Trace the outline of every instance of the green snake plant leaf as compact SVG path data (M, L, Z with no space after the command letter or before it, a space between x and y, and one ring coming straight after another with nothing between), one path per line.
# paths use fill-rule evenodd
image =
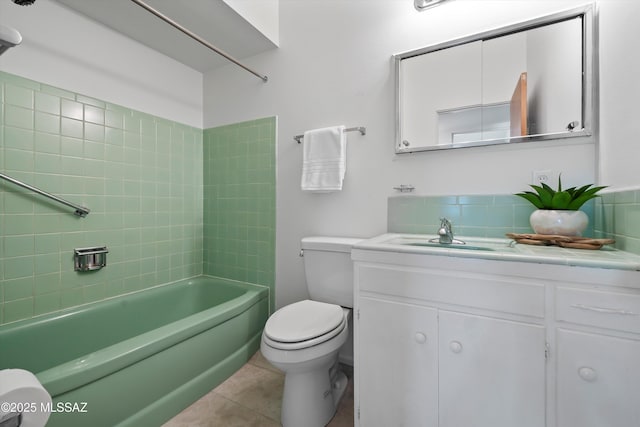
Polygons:
M561 210L565 210L569 209L569 206L572 200L571 194L566 191L559 191L554 194L552 199L551 206L552 209Z
M575 191L573 196L574 198L574 199L579 197L588 189L592 186L590 183L579 188ZM599 189L606 188L604 187L600 187Z
M555 191L542 182L542 186L532 185L530 186L536 191L543 206L549 206L552 204L552 200L555 193Z
M589 200L594 199L592 198L599 197L595 193L607 187L603 186L599 187L594 187L590 189L583 192L577 197L572 200L569 204L567 209L572 210L577 210L585 203Z
M544 205L541 201L538 195L535 193L527 191L527 192L516 193L515 195L523 198L527 200L539 209L545 209Z
M574 210L578 210L585 202L599 196L596 193L607 186L603 186L593 187L593 183L579 187L572 187L562 190L561 175L558 178L558 189L555 190L545 183L540 183L540 185L529 185L536 192L528 191L515 194L531 202L536 208L541 209Z

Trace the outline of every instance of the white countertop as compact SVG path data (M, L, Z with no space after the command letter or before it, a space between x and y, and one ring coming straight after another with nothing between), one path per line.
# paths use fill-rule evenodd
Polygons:
M387 233L373 238L361 241L356 244L353 249L414 254L424 254L462 258L471 258L575 266L640 271L640 256L605 246L598 250L576 249L571 249L554 246L539 246L516 243L510 239L468 237L462 236L455 236L456 240L464 241L467 245L441 245L419 246L423 243L428 244L429 239L437 239L436 235L424 235Z

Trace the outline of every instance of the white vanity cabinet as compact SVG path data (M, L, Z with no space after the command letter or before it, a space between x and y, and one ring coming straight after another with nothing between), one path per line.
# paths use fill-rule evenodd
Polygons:
M359 341L361 348L372 349L357 360L362 373L359 384L361 390L360 409L360 426L391 426L396 425L422 427L437 426L438 383L437 310L413 304L362 297L359 302Z
M609 269L463 257L377 251L356 248L353 252L355 291L354 311L355 315L355 423L362 427L632 427L640 426L640 272Z
M532 281L434 268L404 268L392 265L356 263L355 272L356 290L356 363L360 426L491 427L543 427L545 416L545 366L544 285Z
M545 385L544 362L545 333L541 326L445 311L418 305L381 299L361 297L358 308L359 346L371 349L359 358L360 388L360 426L449 426L543 426Z
M556 299L555 315L559 326L556 333L557 373L557 426L602 427L617 427L640 426L640 321L640 292L632 289L596 290L562 286L555 289Z
M623 427L640 426L640 366L640 341L589 333L560 329L557 336L557 426L604 427Z
M470 315L439 310L439 400L438 413L439 422L430 425L444 427L473 426L518 427L544 427L545 389L545 334L543 326L490 318L485 316Z

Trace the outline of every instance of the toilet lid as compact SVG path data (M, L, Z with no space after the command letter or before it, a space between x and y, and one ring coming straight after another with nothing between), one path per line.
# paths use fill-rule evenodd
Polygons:
M308 300L304 300L284 307L274 313L267 321L264 331L266 336L275 341L289 343L309 340L325 334L337 328L343 322L344 314L342 307L337 305Z

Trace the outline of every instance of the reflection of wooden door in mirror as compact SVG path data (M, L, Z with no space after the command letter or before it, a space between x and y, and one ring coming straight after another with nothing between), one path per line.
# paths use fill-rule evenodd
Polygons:
M524 136L527 135L527 73L523 72L519 77L510 102L510 137Z

